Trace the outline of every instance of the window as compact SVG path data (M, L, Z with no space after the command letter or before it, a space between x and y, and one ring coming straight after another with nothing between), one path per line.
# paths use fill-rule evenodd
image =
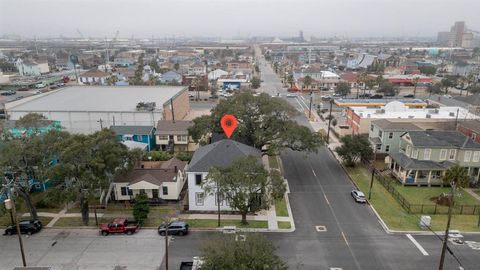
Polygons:
M221 207L223 204L223 197L217 193L215 195L215 205L218 206L218 201Z
M162 194L164 195L168 195L168 187L167 186L163 186L162 189Z
M166 135L159 135L159 140L168 140L168 136Z
M382 138L382 132L380 129L378 133L379 138Z
M389 132L389 134L388 138L391 139L393 138L393 134L395 134L393 132Z
M127 187L121 187L121 195L124 196L129 196L133 195L133 191L131 190Z
M406 147L406 154L409 158L410 157L411 151L411 147L412 146L408 145Z
M472 151L466 151L464 157L464 162L470 162L471 157L472 153Z
M390 148L390 145L385 145L385 152L389 152Z
M424 151L424 155L423 159L426 160L430 160L431 153L431 149L425 149Z
M152 198L157 199L160 197L158 196L159 194L159 190L157 189L152 189Z
M450 149L449 156L449 160L453 160L455 159L456 151L455 149Z
M370 131L373 131L374 129L374 127L373 123L370 127Z
M476 133L472 133L471 135L471 139L475 141L477 136L477 134Z
M195 193L195 202L197 206L203 206L204 204L204 193L202 192L197 192L199 193Z
M414 149L413 151L412 158L417 159L418 158L419 150L418 149Z
M473 155L472 162L478 162L480 159L480 151L474 151Z
M202 181L202 174L196 174L195 177L195 183L196 185L200 185Z
M186 142L187 140L187 136L185 135L177 135L177 141L182 142Z
M380 151L382 146L381 144L377 144L375 145L376 151Z
M441 149L440 154L440 160L446 160L447 150L445 149Z

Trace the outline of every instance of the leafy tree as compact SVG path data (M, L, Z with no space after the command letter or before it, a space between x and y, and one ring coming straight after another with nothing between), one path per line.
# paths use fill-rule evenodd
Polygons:
M353 167L360 160L368 160L372 158L373 152L367 137L363 135L348 135L340 138L341 146L336 148L335 150L338 154L343 160L347 166Z
M212 81L211 83L210 92L211 96L213 97L217 96L218 88L216 81Z
M118 82L118 77L116 75L112 75L110 76L106 79L107 85L111 86L114 85L115 85L116 82Z
M220 235L210 239L202 244L201 250L201 254L203 261L201 268L203 270L218 270L241 269L265 269L286 270L288 267L279 256L275 255L275 248L271 242L266 239L266 237L260 234L247 234L245 241L236 241L234 236L228 235Z
M144 56L145 55L141 54L138 59L137 62L137 68L135 71L133 80L133 84L136 85L142 85L143 83L142 77L143 73L144 63Z
M276 62L273 64L274 70L275 71L273 72L278 73L278 70L279 66L278 62Z
M20 128L24 128L28 130L31 129L35 135L37 133L39 128L47 126L51 121L47 120L47 119L43 114L33 113L29 113L19 118L20 119L15 122L16 127Z
M257 77L253 77L250 82L251 82L251 85L253 89L256 89L260 87L261 82L259 78Z
M349 83L347 82L339 82L336 87L335 93L340 94L342 96L346 96L351 93L351 88Z
M173 157L172 154L169 153L165 151L152 151L148 153L145 153L144 160L149 160L149 157L151 157L151 160L154 161L165 161L170 159Z
M156 73L160 73L160 69L161 70L156 60L154 58L153 60L149 62L149 65Z
M135 198L135 203L133 207L133 215L136 221L140 223L143 227L145 221L148 219L148 216L150 209L148 196L144 193L139 193Z
M383 93L386 95L394 95L398 94L399 91L397 86L387 81L385 81L378 87L380 88L376 92Z
M444 177L443 176L443 181L444 183L452 186L453 187L467 187L469 183L469 178L468 171L466 167L462 167L458 165L454 165L454 166L447 170Z
M322 137L317 133L313 133L306 127L300 125L290 119L298 113L289 103L282 99L277 98L273 98L266 94L262 94L256 97L247 92L236 93L232 98L222 100L213 108L210 115L202 116L193 120L194 124L193 127L189 128L189 133L195 141L204 144L208 142L209 135L215 133L223 133L219 123L224 114L234 114L238 121L238 125L232 137L235 140L260 149L268 144L270 151L274 152L284 148L289 148L293 150L304 151L316 151L323 143Z
M0 70L7 72L16 72L17 70L15 64L8 62L4 60L0 60Z
M439 83L432 84L434 85L429 85L426 90L429 94L429 98L432 94L440 94L442 91L442 84L438 82Z
M445 90L445 93L448 94L448 90L450 87L454 87L456 84L456 82L454 78L449 76L447 76L443 78L442 77L441 84Z
M175 63L174 65L174 69L177 71L178 71L180 66L179 63Z
M303 80L303 84L305 85L306 89L309 89L312 84L313 80L311 77L311 76L308 75L304 77Z
M220 194L221 198L225 198L229 203L231 208L239 211L242 216L242 223L247 225L246 214L253 213L263 209L268 209L272 201L270 195L267 191L268 179L268 173L264 168L260 159L253 156L249 156L240 158L225 168L221 168L213 167L209 169L207 180L202 183L202 187L207 194ZM272 190L279 188L274 186L272 181Z
M437 68L433 66L426 65L424 66L420 66L419 69L421 73L427 75L428 77L428 75L432 76L430 75L435 75L437 70Z
M191 162L190 161L193 155L191 152L179 152L175 154L175 157L180 160L183 161Z
M63 182L63 186L62 191L69 195L62 198L67 199L74 199L79 201L80 205L83 223L88 226L89 216L89 200L93 199L98 196L98 191L107 189L112 178L124 168L129 161L129 157L128 152L125 146L117 142L115 134L110 130L105 129L90 135L75 134L70 136L63 141L59 143L60 151L59 158L59 162L51 168L50 174L55 177L59 177Z

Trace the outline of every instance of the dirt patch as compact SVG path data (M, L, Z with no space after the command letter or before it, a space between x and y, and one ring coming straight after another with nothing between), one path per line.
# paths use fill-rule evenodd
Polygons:
M435 197L430 198L430 202L431 201L439 205L445 206L449 206L451 201L451 197L447 194L443 193Z

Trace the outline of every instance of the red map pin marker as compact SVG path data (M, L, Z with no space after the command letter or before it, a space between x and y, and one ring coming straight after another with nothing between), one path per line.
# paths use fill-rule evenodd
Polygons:
M223 130L227 137L230 138L233 132L236 128L238 123L236 118L235 117L235 116L229 114L225 114L221 119L220 123Z

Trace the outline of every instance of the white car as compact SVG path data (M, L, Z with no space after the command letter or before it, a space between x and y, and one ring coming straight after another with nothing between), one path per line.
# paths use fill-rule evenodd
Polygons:
M448 94L444 94L446 95L443 95L443 97L448 98L452 98L452 96Z
M366 203L366 201L364 193L358 190L352 190L351 192L351 196L353 197L356 202L361 203Z
M297 97L297 94L290 93L286 95L286 97L293 98Z

